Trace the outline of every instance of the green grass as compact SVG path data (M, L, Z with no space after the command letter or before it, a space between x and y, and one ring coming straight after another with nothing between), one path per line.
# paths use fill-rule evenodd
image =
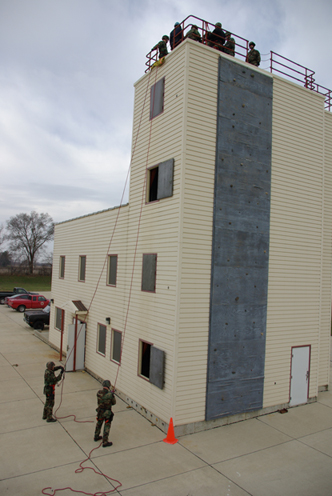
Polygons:
M51 276L44 276L36 275L38 276L18 275L4 275L0 274L0 291L4 291L8 290L11 291L15 287L21 287L29 291L51 291Z

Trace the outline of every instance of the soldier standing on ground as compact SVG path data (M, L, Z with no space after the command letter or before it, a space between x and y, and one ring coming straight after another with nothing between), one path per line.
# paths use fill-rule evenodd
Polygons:
M102 384L104 389L99 390L97 394L98 407L96 408L97 414L97 422L94 437L94 441L103 440L103 447L112 446L113 442L108 442L109 433L114 415L112 411L112 405L116 405L116 398L111 390L111 384L109 380L105 380ZM104 427L103 436L100 436L101 429L104 422L105 422Z
M159 49L159 59L160 59L168 54L167 45L169 38L167 35L165 35L161 38L163 39L153 47L152 50Z
M55 363L51 361L46 364L46 369L44 375L44 394L46 395L46 399L42 418L47 420L47 422L55 422L58 420L53 417L53 411L55 395L55 391L54 393L56 383L60 381L64 372L64 366L59 366L55 367ZM60 373L57 377L54 372L61 369Z
M261 59L260 53L258 50L254 49L255 45L255 43L251 41L249 44L250 51L248 52L246 61L250 64L254 65L258 67L260 65Z
M226 39L226 42L223 49L224 53L225 53L234 57L235 55L235 42L234 38L231 37L231 34L228 30L225 35Z

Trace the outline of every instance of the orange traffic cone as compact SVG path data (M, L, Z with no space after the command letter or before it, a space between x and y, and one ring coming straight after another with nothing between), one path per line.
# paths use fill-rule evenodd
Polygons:
M173 424L173 420L171 417L170 420L169 427L168 429L167 436L163 441L169 444L175 444L179 441L175 437Z

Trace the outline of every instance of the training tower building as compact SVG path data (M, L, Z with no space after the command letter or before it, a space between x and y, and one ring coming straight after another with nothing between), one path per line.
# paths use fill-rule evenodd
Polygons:
M151 69L135 85L135 96L129 201L126 205L59 223L55 228L51 315L49 341L68 357L67 370L86 369L96 377L114 381L118 395L165 431L172 417L176 436L316 400L319 391L326 389L329 381L331 306L332 114L324 109L324 96L200 43L187 39L167 56L164 64Z

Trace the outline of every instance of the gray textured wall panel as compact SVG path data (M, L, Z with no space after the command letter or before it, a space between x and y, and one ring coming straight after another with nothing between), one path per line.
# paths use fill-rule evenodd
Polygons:
M219 71L218 114L212 262L210 320L206 413L207 420L262 408L264 377L269 245L272 129L272 79L247 67L243 67L221 57Z

